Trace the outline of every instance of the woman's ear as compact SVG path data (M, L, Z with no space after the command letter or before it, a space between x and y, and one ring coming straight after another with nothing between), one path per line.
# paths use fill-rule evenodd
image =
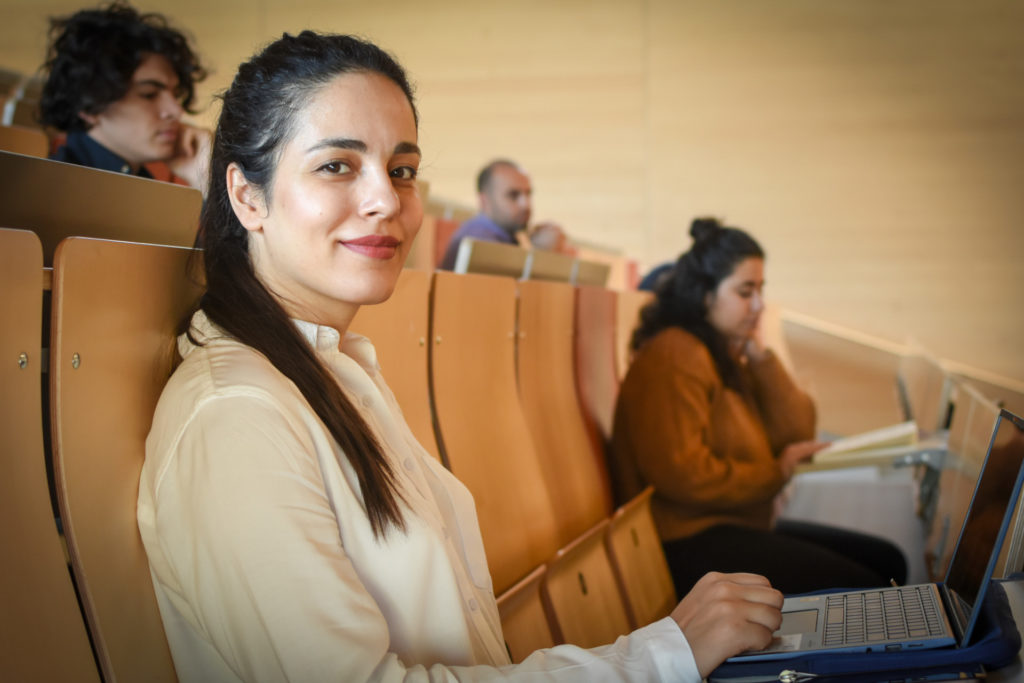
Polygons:
M78 117L82 120L87 124L87 129L94 127L98 122L98 118L96 115L87 113L83 111L78 112Z
M230 163L226 171L226 181L227 193L233 210L243 227L250 231L258 231L262 229L263 220L266 216L266 206L262 191L250 182L236 163Z

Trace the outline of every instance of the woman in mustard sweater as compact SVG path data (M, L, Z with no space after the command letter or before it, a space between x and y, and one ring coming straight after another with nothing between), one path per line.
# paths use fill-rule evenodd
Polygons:
M632 341L635 355L619 394L612 443L612 470L618 495L626 499L651 484L656 489L651 505L678 593L683 594L708 570L753 572L765 575L782 592L795 593L830 587L867 587L905 580L906 562L900 550L885 540L821 525L773 520L773 501L799 465L826 444L814 441L815 409L811 399L796 386L774 354L761 341L757 322L763 309L764 253L755 240L741 230L722 226L714 219L697 219L690 228L694 242L656 292L656 300L645 309Z

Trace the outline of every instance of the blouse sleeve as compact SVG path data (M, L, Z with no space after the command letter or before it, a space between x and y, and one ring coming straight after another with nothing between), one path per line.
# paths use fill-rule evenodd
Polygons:
M713 452L710 441L712 393L723 390L708 356L700 357L674 346L638 368L640 372L633 386L640 388L637 396L623 396L619 400L631 400L636 403L629 409L632 453L644 478L655 487L661 496L705 511L732 510L740 505L770 500L783 485L781 472L775 460L769 457L744 460L720 457Z
M768 350L760 360L748 364L760 413L774 453L778 454L789 444L814 438L815 433L816 411L812 399L798 387L774 353Z
M270 396L235 396L210 400L197 409L182 431L174 454L159 475L154 498L158 544L169 565L163 585L168 601L241 680L253 682L519 680L535 680L540 672L553 681L625 680L700 680L686 639L671 619L662 620L608 646L589 650L564 645L536 653L520 664L504 667L405 666L389 648L389 628L381 609L364 586L340 539L338 522L307 433L292 423Z

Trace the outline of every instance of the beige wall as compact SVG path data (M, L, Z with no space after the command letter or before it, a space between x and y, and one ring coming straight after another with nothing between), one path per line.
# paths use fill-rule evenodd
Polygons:
M472 2L455 0L373 2L350 0L165 0L137 5L170 13L178 24L189 27L214 73L202 89L204 99L227 84L237 62L282 31L307 27L364 34L397 54L418 83L426 177L434 194L471 206L474 172L490 157L507 154L531 170L536 190L535 218L556 218L581 239L622 249L647 265L672 257L689 243L684 229L694 214L713 213L752 231L769 251L770 297L784 306L894 341L916 340L938 355L1024 381L1024 313L1016 300L1024 285L1024 4L1016 0L705 0ZM46 16L78 7L70 1L0 0L0 64L32 71L42 59Z

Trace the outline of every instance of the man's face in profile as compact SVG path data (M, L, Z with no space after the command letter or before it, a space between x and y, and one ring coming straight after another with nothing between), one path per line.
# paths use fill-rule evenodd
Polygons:
M512 234L524 229L529 221L531 213L531 187L529 177L517 168L512 166L502 165L494 169L487 187L481 195L481 206L484 213L502 228Z

